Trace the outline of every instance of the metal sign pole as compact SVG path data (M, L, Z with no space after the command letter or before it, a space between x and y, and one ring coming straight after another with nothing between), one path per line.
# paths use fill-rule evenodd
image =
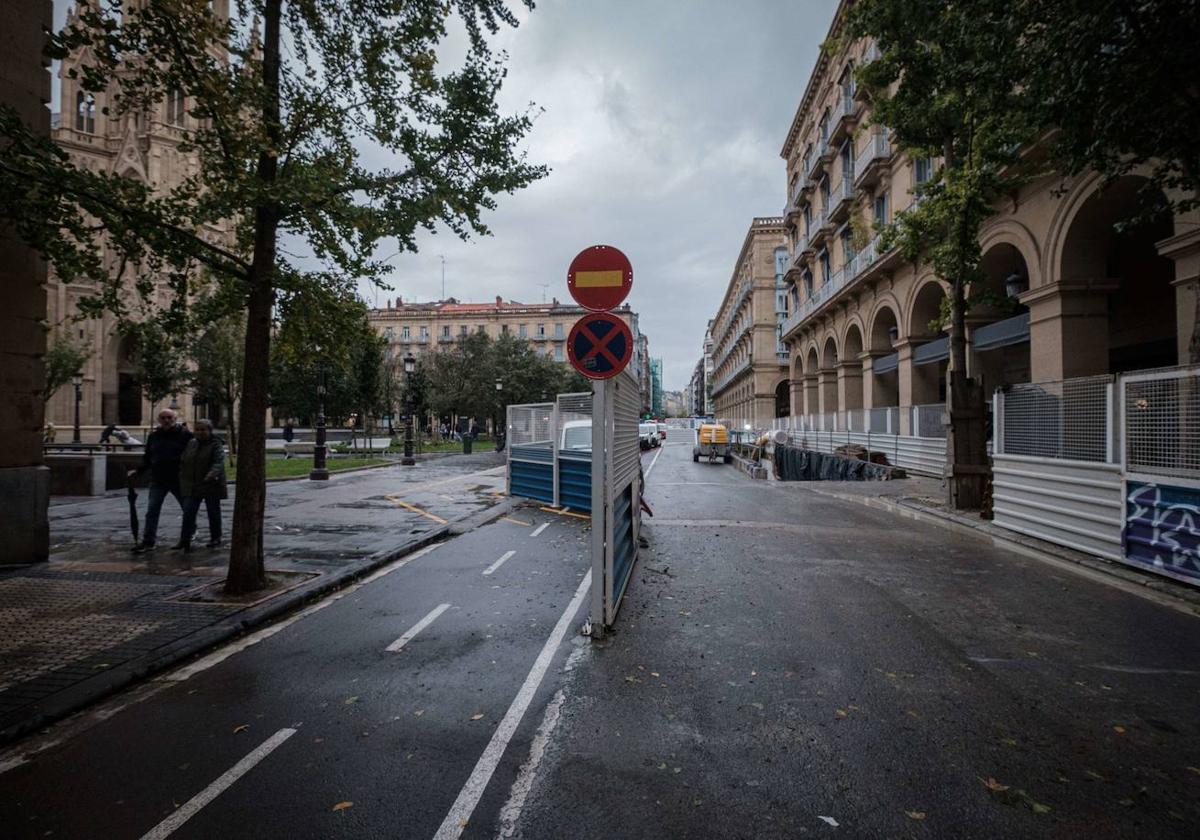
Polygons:
M604 634L606 577L605 538L607 514L608 481L607 468L607 411L609 384L607 380L593 381L592 423L591 510L591 559L592 575L588 630L593 638L602 638Z

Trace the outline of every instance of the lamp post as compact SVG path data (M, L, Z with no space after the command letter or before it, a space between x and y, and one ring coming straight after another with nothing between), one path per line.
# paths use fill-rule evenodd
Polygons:
M494 422L495 450L498 452L502 451L504 446L503 433L501 429L502 420L498 417L502 415L504 409L502 396L503 386L502 380L497 378L495 382L495 387L497 394L498 418Z
M72 377L72 381L74 388L75 399L74 404L74 414L73 443L81 443L80 424L81 389L83 380L83 376L82 372L77 372Z
M401 461L401 465L410 466L415 465L415 460L413 454L413 415L411 377L415 369L416 361L410 350L404 357L403 362L405 374L405 408L406 414L404 448L404 453Z
M326 423L325 412L326 378L325 366L322 362L319 367L317 389L318 401L318 411L316 427L316 438L313 455L313 466L309 476L309 480L327 480L329 475L326 463L327 450L326 445Z

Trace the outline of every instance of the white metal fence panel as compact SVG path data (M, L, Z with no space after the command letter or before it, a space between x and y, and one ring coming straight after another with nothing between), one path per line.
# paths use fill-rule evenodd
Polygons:
M613 469L613 486L617 488L625 487L637 475L640 468L640 448L638 430L641 401L637 380L628 373L623 373L609 380L612 387L614 434Z
M1060 381L1015 385L1000 394L1001 411L999 418L1003 439L1000 450L1003 454L1097 462L1112 461L1112 396L1113 376L1097 376Z
M1119 465L1080 461L1023 456L1004 453L993 456L993 515L997 525L1019 533L1113 560L1122 560L1122 542L1123 496L1121 471Z
M1122 376L1121 381L1121 407L1123 422L1123 461L1127 473L1200 482L1200 368L1187 370L1179 369Z
M553 415L554 403L538 403L540 404L512 405L508 407L508 441L510 445L524 446L529 445L543 445L550 449L554 438Z
M937 403L933 404L912 406L912 426L913 436L924 438L945 438L947 410L944 403Z

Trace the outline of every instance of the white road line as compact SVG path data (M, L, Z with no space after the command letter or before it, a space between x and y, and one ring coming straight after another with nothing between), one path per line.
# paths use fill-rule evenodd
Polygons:
M515 550L509 550L502 555L499 559L481 573L485 576L490 576L495 571L504 563L515 554Z
M652 462L649 467L645 469L644 474L644 478L648 478L651 471L653 469L662 453L663 450L660 448L652 460Z
M377 579L382 577L433 551L441 544L435 543L386 565L353 584L330 595L318 602L277 623L253 632L245 637L191 663L159 677L156 681L167 682L183 681L222 662L229 657L274 635L297 621L325 608Z
M434 609L399 638L387 647L385 651L392 652L399 652L403 647L451 606L449 603L443 603Z
M434 840L457 840L471 817L522 718L532 701L569 627L590 589L591 583L590 569L581 582L575 594L556 624L520 689L470 776L435 835Z
M548 527L550 523L546 522L537 527L530 535L532 537L537 537L541 533Z
M143 836L140 840L162 840L171 834L244 775L297 731L293 728L283 728L273 735L208 786Z

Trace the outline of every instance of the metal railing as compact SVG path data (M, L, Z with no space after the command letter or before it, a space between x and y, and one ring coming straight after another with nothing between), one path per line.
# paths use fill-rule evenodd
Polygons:
M997 392L995 400L997 452L1002 454L1110 463L1115 459L1112 443L1113 394L1114 378L1105 375L1057 381L1015 385L1004 391Z
M942 403L918 405L911 407L911 428L913 436L931 438L946 438L946 406Z
M1123 460L1126 471L1132 473L1169 476L1200 482L1200 367L1190 370L1175 369L1122 376L1120 383L1121 415L1123 419Z

